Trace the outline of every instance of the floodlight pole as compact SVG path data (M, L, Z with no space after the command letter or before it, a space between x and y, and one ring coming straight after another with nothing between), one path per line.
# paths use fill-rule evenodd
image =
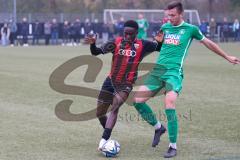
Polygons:
M13 22L16 23L17 23L17 4L16 0L13 0Z

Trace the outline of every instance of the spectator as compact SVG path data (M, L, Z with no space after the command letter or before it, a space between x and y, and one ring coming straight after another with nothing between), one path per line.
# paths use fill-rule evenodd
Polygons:
M228 42L229 34L229 26L228 21L226 17L224 17L223 22L221 26L221 32L220 33L222 42Z
M10 29L7 23L4 23L3 27L1 29L1 40L2 46L7 46L9 43Z
M87 33L93 32L93 28L92 24L88 18L85 19L84 28L84 34L89 34Z
M14 22L13 21L11 18L9 22L10 34L10 38L9 36L10 41L10 45L13 46L14 46L17 33L17 24Z
M45 45L49 45L49 41L51 36L51 24L48 20L44 25L44 29L45 41Z
M108 41L109 35L109 27L107 23L104 23L102 29L102 39L103 43L106 43Z
M74 26L75 33L76 33L74 38L74 42L78 45L80 44L81 34L81 30L82 26L80 21L81 20L77 18L75 21Z
M239 41L240 39L240 27L239 20L237 19L235 19L233 25L234 40L235 41Z
M42 27L38 20L37 19L34 25L33 32L33 39L32 44L35 45L35 44L39 45L39 41L42 31Z
M123 17L122 16L118 22L117 23L117 27L116 25L117 31L118 36L123 36L123 30L125 21Z
M207 34L207 29L208 25L206 21L204 20L202 20L202 22L200 26L199 27L200 31L204 34L205 37Z
M95 33L99 36L97 37L103 38L102 35L103 24L98 21L100 20L96 19L95 18L93 25L93 29L94 33Z
M109 33L109 38L110 40L114 39L115 29L115 25L111 22L108 23Z
M209 21L209 26L210 30L209 28L210 32L210 39L214 41L215 37L216 30L216 26L217 26L214 18L211 18L210 23Z
M22 20L21 26L21 30L20 33L22 37L23 42L23 46L27 47L28 45L28 41L29 27L29 22L28 24L27 19L25 16Z
M70 29L69 22L65 20L63 25L62 34L62 46L67 45L69 41L69 33Z
M69 32L67 33L69 33L70 45L71 46L76 46L76 44L74 40L75 40L75 36L76 32L74 28L74 23L71 23L69 28Z
M118 34L118 24L117 20L114 20L113 23L114 27L113 25L114 29L114 36L115 38Z
M58 44L59 34L59 26L56 19L55 18L52 20L51 29L51 44L56 45Z

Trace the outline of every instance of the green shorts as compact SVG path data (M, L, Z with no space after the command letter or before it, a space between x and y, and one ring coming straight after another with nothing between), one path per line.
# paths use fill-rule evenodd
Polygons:
M178 73L170 75L165 75L157 76L153 74L150 73L147 77L144 82L144 85L148 87L149 89L150 90L154 92L160 92L158 91L163 90L167 92L170 91L174 91L178 93L178 94L180 93L182 88L182 84L183 76Z

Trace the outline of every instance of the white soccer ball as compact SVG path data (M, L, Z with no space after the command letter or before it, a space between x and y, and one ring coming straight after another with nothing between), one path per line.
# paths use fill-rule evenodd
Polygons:
M115 157L120 151L120 144L115 140L109 140L103 145L102 150L102 152L104 156L109 157Z

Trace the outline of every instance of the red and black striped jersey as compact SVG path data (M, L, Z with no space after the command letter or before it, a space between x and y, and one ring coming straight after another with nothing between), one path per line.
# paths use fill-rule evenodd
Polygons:
M128 84L132 84L136 81L137 77L137 73L138 67L143 58L150 53L155 51L159 51L161 47L161 44L155 41L154 42L152 41L136 39L132 44L130 44L124 41L122 37L118 37L112 42L108 42L110 43L114 43L115 45L114 49L112 51L113 56L112 59L111 72L110 70L109 76L111 79L113 83L119 83L123 84L127 83ZM92 46L91 44L91 53L94 55L102 54L106 54L109 50L107 51L104 49L106 45L105 43L101 48L96 47L94 43Z

